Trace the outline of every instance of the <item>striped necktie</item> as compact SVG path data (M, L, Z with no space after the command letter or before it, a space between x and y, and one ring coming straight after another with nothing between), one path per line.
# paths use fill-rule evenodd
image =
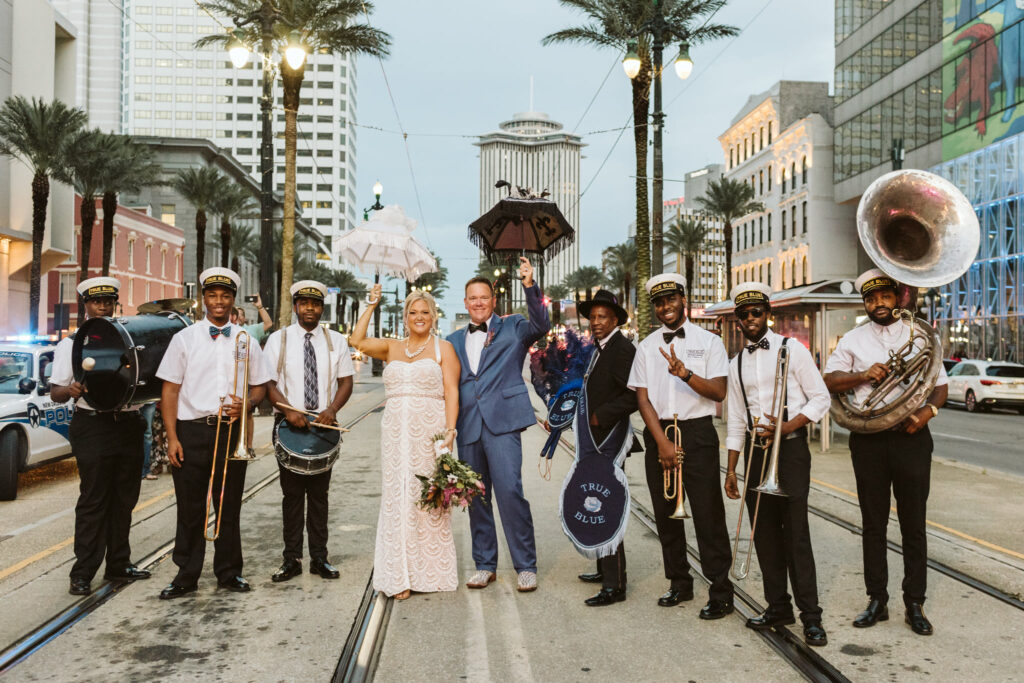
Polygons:
M318 393L318 385L317 364L314 349L311 340L312 332L305 333L304 350L304 401L306 410L315 410L319 408Z

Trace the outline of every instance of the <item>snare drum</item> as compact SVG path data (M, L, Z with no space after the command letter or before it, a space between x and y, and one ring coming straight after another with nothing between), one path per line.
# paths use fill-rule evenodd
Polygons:
M274 441L277 460L284 468L297 474L313 475L328 471L338 458L341 444L341 433L334 430L312 427L305 429L298 429L292 426L285 420L281 420L275 428Z

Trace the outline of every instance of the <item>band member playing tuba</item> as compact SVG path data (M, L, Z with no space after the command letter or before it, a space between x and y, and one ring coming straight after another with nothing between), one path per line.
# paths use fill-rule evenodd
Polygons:
M875 433L851 433L849 443L863 525L863 555L865 583L870 602L852 623L861 629L888 619L887 527L890 508L890 489L895 496L904 550L904 578L902 586L906 621L917 635L932 635L933 628L923 611L927 576L926 505L928 496L933 442L927 425L946 400L948 390L945 369L940 366L934 389L924 402L901 423L890 429ZM857 403L861 403L891 371L887 363L891 352L902 348L910 338L910 327L893 314L898 305L897 282L879 270L871 269L856 279L855 286L862 296L869 322L855 328L843 336L825 366L825 381L830 393L842 393L852 390Z
M747 628L764 631L775 626L795 623L791 598L787 590L787 573L793 585L793 598L800 613L806 643L817 646L826 645L827 636L821 622L815 566L809 531L807 503L810 479L811 454L807 442L807 424L818 421L829 412L830 396L808 350L800 342L780 336L768 328L770 288L758 282L745 282L733 288L732 295L738 327L748 342L731 363L729 372L726 495L732 499L741 498L737 483L736 467L741 449L748 455L745 465L746 506L751 520L753 539L761 570L767 609L763 614L746 620ZM755 490L769 472L765 460L771 457L776 428L781 431L777 464L779 486L785 495L772 495ZM781 391L781 368L785 368L785 395ZM785 356L789 363L778 362Z
M131 581L150 578L150 572L136 568L130 560L129 535L132 513L140 494L144 424L137 407L115 412L96 412L84 397L85 386L74 380L72 362L73 337L67 337L56 346L52 368L50 398L57 403L76 398L76 406L70 427L69 438L80 476L80 493L75 510L74 552L76 559L70 572L70 594L87 596L91 591L91 580L106 556L105 579ZM88 317L113 316L121 283L115 278L97 277L81 281L77 289L83 300Z
M243 563L239 519L247 462L225 459L237 450L241 425L227 429L263 399L269 379L259 346L229 321L240 279L233 270L218 267L205 270L199 276L206 318L174 334L156 374L163 382L161 405L177 502L177 525L173 559L179 570L174 580L160 593L160 599L174 599L195 591L204 562L208 506L219 507L213 569L220 586L234 592L249 592L250 586L241 575ZM233 395L234 388L247 385L250 389L247 396Z
M690 574L683 520L673 515L674 508L681 507L665 498L666 473L674 472L682 455L682 478L673 477L677 487L680 480L689 499L703 572L711 582L708 604L700 611L700 619L720 619L733 611L733 587L728 577L731 553L722 496L719 487L719 439L713 424L715 402L725 400L728 360L722 339L686 320L685 282L679 274L667 273L653 277L645 284L661 326L639 343L627 386L636 391L639 409L645 423L646 471L667 578L671 581L669 589L657 602L666 608L693 599L693 580ZM681 443L680 450L666 431L671 430Z
M296 282L290 289L297 322L271 335L264 350L270 374L269 394L272 403L288 405L318 414L310 418L296 410L275 408L275 426L283 419L296 428L308 430L310 423L336 425L336 415L352 394L354 370L347 341L340 333L328 330L320 325L327 285L311 280ZM328 563L328 491L333 469L316 474L297 474L279 463L283 518L284 562L271 579L275 582L286 581L302 573L303 522L309 535L310 572L326 579L337 579L340 572Z

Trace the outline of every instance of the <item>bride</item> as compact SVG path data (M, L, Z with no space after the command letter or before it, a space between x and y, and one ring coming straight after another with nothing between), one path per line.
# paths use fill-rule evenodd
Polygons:
M435 465L434 436L443 433L443 445L452 451L456 433L460 364L453 346L432 333L438 319L436 302L430 293L415 290L404 301L404 319L408 337L404 340L366 338L369 322L381 298L381 284L374 284L369 301L350 338L350 344L362 352L387 363L383 373L386 402L381 424L382 492L374 559L373 588L402 601L415 592L454 591L458 582L455 547L450 522L450 510L440 514L419 508L421 484L415 475L431 476Z

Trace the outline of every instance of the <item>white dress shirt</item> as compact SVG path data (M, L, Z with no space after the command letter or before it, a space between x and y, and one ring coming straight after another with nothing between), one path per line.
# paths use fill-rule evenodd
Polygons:
M680 378L670 374L668 364L660 350L670 354L670 344L665 343L663 334L672 331L663 326L649 335L639 343L628 381L628 387L634 391L641 387L647 389L649 399L660 419L690 419L716 415L716 402L699 394ZM685 337L671 340L676 356L688 370L705 379L728 376L728 359L723 343L718 336L686 320L682 327L685 331Z
M73 375L72 358L73 337L69 336L61 340L55 348L51 371L50 384L65 387L69 387L75 380ZM87 402L83 396L74 403L77 408L93 409Z
M208 317L180 331L173 336L156 374L160 379L181 385L178 403L178 420L188 420L217 415L221 402L227 405L235 384L234 378L236 338L240 328L236 325L230 325L230 338L221 334L214 340L210 335L209 328L214 325ZM261 349L254 339L250 339L249 350L249 384L254 387L270 381ZM239 363L238 386L241 387L243 379Z
M900 320L885 327L870 321L853 329L841 337L836 348L828 358L825 369L825 374L837 371L852 373L863 372L876 363L885 364L889 358L889 350L896 351L910 338L910 327ZM870 383L864 382L854 388L854 404L860 406L873 389ZM940 364L936 386L948 384L947 374L944 367ZM880 405L886 405L900 396L902 392L895 388ZM918 351L914 351L910 357L915 356ZM927 397L921 405L927 403Z
M289 404L300 409L305 407L305 383L304 350L306 330L296 323L271 334L263 350L267 373L287 399ZM318 325L312 332L311 340L316 360L318 387L318 412L328 408L337 390L337 380L355 374L348 345L343 335L335 331L329 331ZM283 335L287 335L285 364L282 373L278 372ZM329 333L333 351L329 352L326 337ZM275 406L274 412L281 412Z
M769 343L769 349L757 348L752 354L744 347L730 364L728 395L728 423L726 445L729 450L742 451L748 426L747 412L739 379L738 363L742 363L743 383L746 393L751 422L759 419L765 422L773 400L777 362L783 337L768 329L764 337ZM790 338L786 345L789 357L789 367L787 375L786 403L789 420L802 413L812 422L818 422L829 412L831 397L808 349L796 339Z
M487 332L481 331L469 332L467 326L467 332L465 342L465 349L471 372L475 375L478 370L483 348L486 342L487 336L491 332L495 315L492 316L487 322L488 328Z

